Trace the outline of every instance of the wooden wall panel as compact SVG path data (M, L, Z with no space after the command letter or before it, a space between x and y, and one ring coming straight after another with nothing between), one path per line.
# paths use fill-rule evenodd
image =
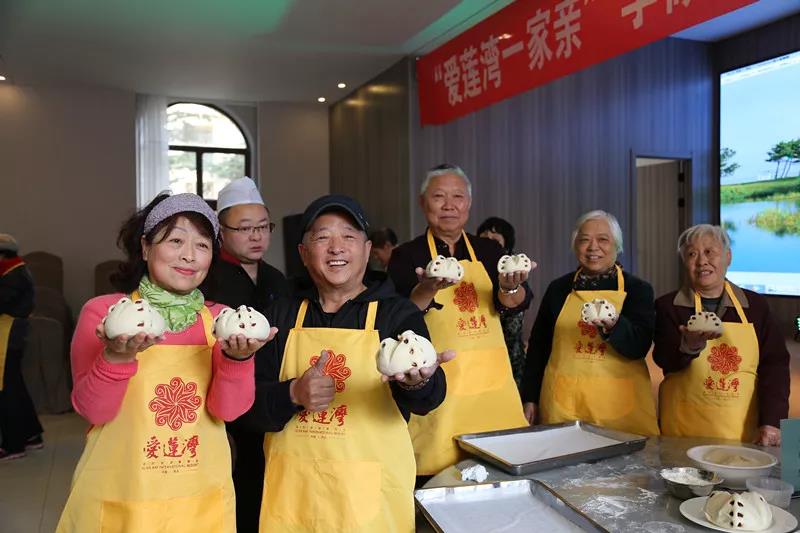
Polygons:
M393 228L403 240L409 238L409 218L411 198L408 191L409 161L409 107L410 59L405 58L330 108L330 168L331 192L351 195L362 203L373 227L389 226Z
M667 39L520 95L443 126L420 128L416 115L412 124L412 183L418 187L427 168L444 161L461 165L473 181L474 199L469 228L472 232L485 217L495 215L507 218L517 229L518 248L534 257L540 266L532 278L534 289L540 296L550 281L575 267L575 260L569 245L574 221L582 212L602 208L618 216L626 239L626 249L620 260L629 266L633 242L632 154L691 158L695 193L691 218L700 222L709 219L708 190L715 176L711 168L713 69L708 44L674 39ZM414 234L421 232L425 222L415 205L411 218ZM676 243L663 243L672 250Z

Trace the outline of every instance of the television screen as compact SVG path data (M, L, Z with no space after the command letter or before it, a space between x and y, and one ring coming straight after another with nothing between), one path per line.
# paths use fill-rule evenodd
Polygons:
M800 51L720 74L720 220L732 239L732 263L728 271L728 279L741 286L765 294L800 295Z

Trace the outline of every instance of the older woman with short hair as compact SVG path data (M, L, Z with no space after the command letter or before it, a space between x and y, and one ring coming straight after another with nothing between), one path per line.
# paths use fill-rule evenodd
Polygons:
M700 223L684 231L678 240L678 253L686 269L687 283L683 288L660 297L656 302L656 324L654 360L664 370L665 380L660 389L660 417L663 435L725 438L767 445L780 445L780 420L788 416L789 378L789 355L782 335L772 319L766 299L758 294L738 287L725 278L732 258L729 238L723 227ZM722 332L709 330L691 331L686 326L690 316L702 311L715 313L722 320Z
M542 300L529 342L522 392L525 414L529 422L556 423L574 420L581 420L609 428L645 435L659 434L648 371L644 360L652 341L654 322L652 286L622 269L616 258L623 248L622 232L616 218L606 211L590 211L578 218L572 236L572 247L579 264L577 269L551 282ZM590 324L582 321L581 312L584 303L601 298L613 304L617 312L614 318L594 319Z

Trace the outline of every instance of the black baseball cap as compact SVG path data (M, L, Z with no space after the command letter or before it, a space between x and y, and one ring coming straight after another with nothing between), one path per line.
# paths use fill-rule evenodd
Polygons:
M336 211L344 212L350 215L364 232L369 232L369 224L367 220L363 209L357 201L349 196L333 194L324 196L316 199L306 208L301 220L302 232L305 233L317 218L325 212Z

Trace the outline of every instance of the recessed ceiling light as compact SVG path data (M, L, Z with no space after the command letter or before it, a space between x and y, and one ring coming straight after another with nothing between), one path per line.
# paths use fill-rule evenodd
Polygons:
M341 82L337 84L338 89L339 88L342 89L346 88L346 84L342 82Z
M321 103L322 103L326 102L326 98L324 97L320 97L316 100Z
M6 81L6 77L2 75L0 75L0 81Z

